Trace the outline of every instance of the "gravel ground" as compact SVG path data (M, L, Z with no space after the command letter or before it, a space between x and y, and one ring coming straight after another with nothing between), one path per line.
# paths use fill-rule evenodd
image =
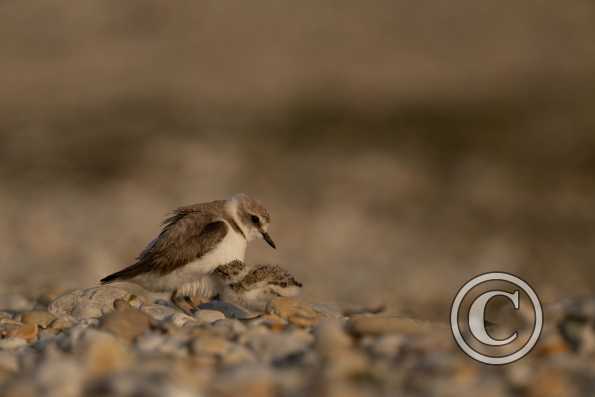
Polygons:
M528 357L514 364L499 368L478 364L462 354L453 344L448 325L377 313L382 308L311 304L292 298L278 298L270 302L265 313L257 317L243 318L233 307L222 302L211 302L191 316L182 313L163 300L153 300L131 294L128 290L110 286L70 291L49 290L33 299L23 295L5 296L0 317L0 394L7 397L46 396L267 396L476 396L562 396L591 395L595 390L595 367L592 363L593 343L593 302L586 300L548 307L549 322L538 345Z

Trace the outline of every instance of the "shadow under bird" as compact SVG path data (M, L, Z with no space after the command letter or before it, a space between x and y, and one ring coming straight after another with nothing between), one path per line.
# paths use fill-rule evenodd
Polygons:
M118 281L132 282L150 291L157 292L171 292L171 299L174 304L186 313L191 313L194 306L191 297L196 295L203 296L210 291L203 291L209 283L205 282L210 274L219 266L235 261L244 261L247 244L251 240L262 238L272 247L277 247L268 233L268 229L271 219L269 212L261 203L245 194L238 194L228 199L196 204L176 209L164 222L161 232L139 255L133 264L102 279L101 283L106 284Z

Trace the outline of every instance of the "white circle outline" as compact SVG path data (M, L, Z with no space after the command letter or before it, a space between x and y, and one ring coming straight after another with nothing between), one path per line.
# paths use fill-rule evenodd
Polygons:
M495 365L503 365L511 363L520 359L530 352L537 342L541 334L543 326L543 311L538 296L530 286L523 280L511 274L502 272L492 272L479 275L470 280L460 289L452 303L450 319L451 329L456 342L463 352L475 360L486 364ZM460 306L464 298L469 292L473 288L486 281L506 281L522 289L529 297L533 306L535 315L535 322L531 336L522 348L511 354L506 356L495 357L484 355L476 351L467 344L461 333L458 323L458 315Z

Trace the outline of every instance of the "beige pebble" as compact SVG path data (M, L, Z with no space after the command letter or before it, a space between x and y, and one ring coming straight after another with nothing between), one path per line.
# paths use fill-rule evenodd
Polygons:
M325 375L331 378L343 378L352 377L364 373L369 370L370 365L367 357L362 352L354 350L341 350L328 357L325 363Z
M571 351L571 347L563 337L557 332L547 335L543 335L540 340L540 343L536 347L535 353L544 356L549 356L556 355L569 352Z
M30 342L36 339L38 334L38 329L37 325L33 324L22 324L22 325L9 331L7 334L8 337L13 337L22 339Z
M16 319L4 318L5 319L0 319L0 325L4 326L9 325L18 325L22 324L21 322Z
M246 330L246 326L239 320L235 319L229 319L225 319L216 321L215 323L211 324L211 327L209 328L210 332L215 333L228 339L231 339L238 335L242 333Z
M56 317L52 314L46 311L31 311L21 314L21 322L25 324L33 324L37 325L42 328L47 328L52 322Z
M12 314L8 312L0 311L0 321L3 320L7 319L10 320L13 318Z
M19 322L18 321L5 319L6 320L0 320L0 337L5 337L11 334L23 324Z
M253 353L248 349L243 346L239 345L232 345L222 356L222 361L223 365L230 366L237 366L243 364L251 363L255 363L257 360Z
M222 355L230 348L231 344L226 339L219 337L209 336L204 336L196 338L192 343L192 351L196 354L201 354Z
M102 332L94 331L85 336L84 354L86 358L86 374L91 377L96 377L128 368L134 359L124 343L113 336Z
M273 378L272 374L268 371L257 368L245 368L234 372L227 377L219 379L213 386L213 389L206 395L212 395L229 397L234 396L267 397L273 397L275 393Z
M292 324L301 327L305 328L310 327L316 325L319 321L319 317L317 316L313 317L309 316L305 316L302 314L296 313L288 318L288 321Z
M292 324L302 327L308 327L316 324L320 319L320 315L309 305L303 302L293 298L282 297L274 299L270 302L267 308L267 312L278 316L289 321Z
M118 299L128 300L132 296L125 290L110 286L99 286L97 287L72 291L57 298L48 306L48 310L57 317L71 316L78 320L92 318L99 318L105 314L113 311L114 307L114 301Z
M12 372L17 372L19 367L18 360L17 356L9 352L1 351L0 352L0 368Z
M18 348L27 345L27 343L24 339L15 337L8 337L6 338L0 339L0 350L10 350Z
M175 309L167 306L155 304L150 304L148 305L143 305L141 308L142 311L148 314L153 318L158 321L162 321L170 317L176 313Z
M350 337L344 330L343 324L341 321L334 319L326 319L321 321L314 330L315 340L315 348L323 357L327 357L337 353L338 352L351 348L352 344L352 341Z
M287 326L288 322L284 319L274 314L266 314L253 321L254 324L262 324L268 327L275 332L280 332L284 330Z
M119 310L115 311L106 315L102 318L100 328L124 339L124 340L131 341L138 336L142 334L150 328L150 316L140 310L130 307Z
M59 330L63 330L69 328L70 328L75 325L75 321L72 319L68 317L60 317L62 318L57 318L49 324L51 329Z
M40 329L39 332L39 338L41 339L58 335L61 331L61 330L56 329L52 328L49 328L45 329Z
M212 323L219 320L225 319L225 315L220 311L215 310L201 309L196 312L194 316L195 319L209 323Z
M317 384L318 390L315 390L315 395L318 395L328 397L370 397L370 394L363 392L354 385L352 383L331 381L332 382Z
M579 388L579 387L568 374L554 367L547 367L547 366L537 371L534 375L533 375L529 384L526 388L526 395L530 397L564 397L584 395Z
M183 327L187 325L188 324L196 323L196 319L184 313L178 312L176 312L169 318L171 323L177 327Z
M368 297L363 303L359 303L345 304L341 305L341 310L343 315L349 317L358 315L371 314L378 314L386 310L386 305L383 300L379 297Z
M33 383L17 382L13 382L8 384L2 391L2 397L34 397L38 395L36 387Z

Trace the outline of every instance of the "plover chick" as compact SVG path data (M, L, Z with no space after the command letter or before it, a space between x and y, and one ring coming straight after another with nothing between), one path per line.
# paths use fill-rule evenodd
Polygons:
M170 292L173 303L185 312L190 314L194 305L190 297L202 294L209 284L205 277L217 267L236 260L243 261L247 243L256 238L263 238L271 247L276 248L275 244L268 233L268 229L271 219L269 213L261 203L245 194L237 194L229 199L197 204L176 209L164 222L160 234L142 251L133 264L102 279L100 283L105 284L117 281L127 281L137 284L150 291L159 292Z
M248 266L238 260L216 268L212 275L218 285L219 296L222 301L229 302L253 311L263 312L270 301L276 297L293 297L299 295L302 285L287 271L280 266L265 264Z

